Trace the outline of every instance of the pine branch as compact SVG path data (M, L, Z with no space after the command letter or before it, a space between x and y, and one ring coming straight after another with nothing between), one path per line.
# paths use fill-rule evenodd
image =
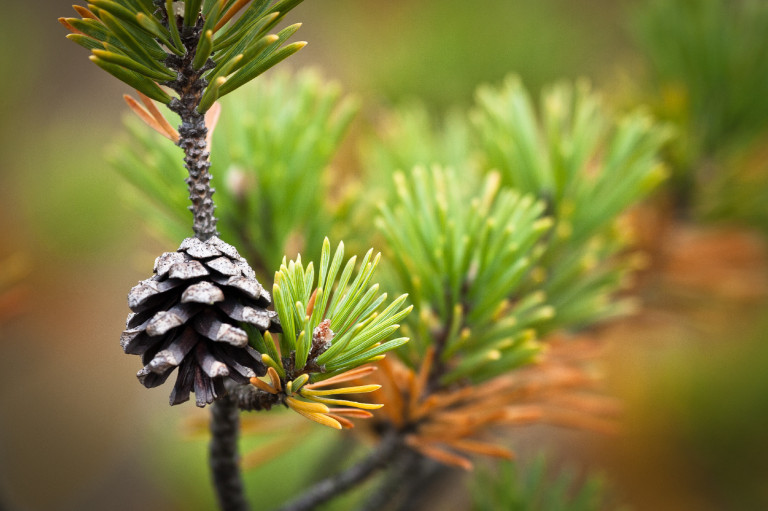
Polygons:
M433 338L434 354L432 355L431 366L427 376L426 386L425 386L423 400L428 395L441 388L441 384L440 379L448 369L443 357L448 339L449 330L447 326L443 325L437 330L432 332Z
M229 384L227 381L228 393L229 397L236 405L239 410L250 411L256 411L269 410L280 401L280 396L263 391L252 385Z
M401 498L402 490L407 480L413 475L412 471L421 455L411 449L403 452L394 461L393 466L386 478L378 488L366 499L359 511L381 511L396 500Z
M396 432L391 432L382 438L375 450L367 457L345 471L324 480L316 484L299 497L280 508L279 511L308 511L330 500L339 494L350 489L363 482L377 471L381 469L399 454L404 447L401 436Z
M436 485L443 481L445 476L456 470L455 468L448 467L431 459L421 456L417 456L413 462L412 468L410 473L414 476L407 479L401 490L401 499L394 508L389 508L398 511L409 511L415 509L426 509L430 507L426 505L425 498Z
M204 241L218 234L216 227L217 220L214 215L215 206L212 197L215 190L210 186L211 176L209 172L210 164L206 139L207 131L204 114L197 111L208 82L201 76L216 65L210 58L201 68L196 68L194 64L203 26L202 17L194 27L181 27L181 39L186 51L184 56L169 55L166 61L167 66L177 72L177 79L166 84L179 94L179 98L173 98L169 104L169 108L180 116L182 123L178 131L180 136L178 144L185 152L185 165L189 175L186 181L192 206L193 218L193 227L196 237Z
M211 422L210 426L212 435L209 452L209 461L219 506L222 511L245 511L249 509L245 496L238 460L239 414L235 401L228 397L222 397L212 405Z

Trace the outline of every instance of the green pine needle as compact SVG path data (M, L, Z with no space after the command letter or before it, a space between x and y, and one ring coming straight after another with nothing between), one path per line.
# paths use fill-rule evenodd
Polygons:
M153 81L126 68L101 59L95 55L91 55L90 60L109 73L149 97L164 104L168 104L172 98L166 93Z
M317 364L333 372L352 369L404 344L408 339L387 340L399 327L399 321L407 316L413 307L404 307L407 295L401 295L380 312L387 295L378 293L379 285L370 283L379 257L373 257L371 250L365 255L354 279L350 282L355 264L355 257L349 260L339 280L335 278L343 260L344 246L341 242L331 258L330 242L325 238L321 252L321 263L316 280L313 263L304 267L300 258L283 264L276 275L273 290L274 305L280 319L283 331L279 341L282 353L295 353L295 370L300 371L307 363L312 350L319 350L319 356L315 355ZM332 337L327 345L323 345L324 340L313 339L316 329L322 324L333 332Z

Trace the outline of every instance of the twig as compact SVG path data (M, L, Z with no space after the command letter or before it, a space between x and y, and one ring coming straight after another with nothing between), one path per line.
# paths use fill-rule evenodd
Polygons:
M387 476L381 484L366 500L359 511L381 511L392 505L402 498L402 494L403 486L406 480L414 475L412 471L417 465L416 464L420 455L413 450L401 451L399 456L395 459L392 468Z
M224 511L245 511L249 509L245 496L242 479L240 472L238 450L239 424L239 411L234 401L228 396L224 396L213 403L212 407L210 428L212 435L209 453L209 459L213 481L220 509Z
M271 407L281 402L282 397L278 394L272 394L263 391L250 384L243 385L232 382L225 382L229 398L234 401L238 409L246 411L253 411L270 410Z
M177 79L164 83L178 93L180 98L174 98L167 106L181 117L182 123L178 130L179 136L178 144L185 152L185 163L189 176L186 180L188 186L194 220L193 227L196 237L204 241L218 234L216 228L217 220L214 215L215 206L212 197L214 190L210 185L211 177L209 171L210 163L206 140L207 130L204 115L197 111L204 90L208 83L201 75L216 65L210 58L199 70L193 66L203 21L201 17L195 27L181 27L181 38L186 50L185 56L168 55L165 65L177 72ZM169 19L170 24L179 20Z
M387 434L369 456L347 470L318 483L306 491L303 495L281 507L278 511L308 511L335 497L340 493L360 484L378 470L382 468L398 454L403 447L402 438L394 431Z
M434 347L434 352L432 365L428 374L426 384L423 390L423 394L419 399L425 399L430 394L441 388L440 379L446 370L446 365L442 358L447 344L449 329L448 325L452 322L452 317L446 322L446 326L442 326L439 330L433 333L434 342L432 346Z
M450 473L451 469L448 467L423 456L418 455L415 459L412 471L413 477L409 477L405 482L401 491L402 496L396 507L391 509L398 511L410 511L416 509L431 509L435 505L425 506L425 497L438 481L446 474Z
M440 379L445 374L447 367L443 358L444 352L447 347L448 339L450 332L450 326L454 321L455 310L451 310L449 316L441 327L433 332L434 344L434 356L430 370L427 379L425 390L424 399L429 394L441 389ZM463 307L464 319L472 306L467 298L469 286L469 282L465 280L459 292L458 302ZM460 329L466 325L462 322Z

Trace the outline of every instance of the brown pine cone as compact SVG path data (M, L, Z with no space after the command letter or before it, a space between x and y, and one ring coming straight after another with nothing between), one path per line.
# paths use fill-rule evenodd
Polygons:
M196 238L186 238L176 252L164 253L155 260L154 276L141 282L129 292L128 301L133 314L129 314L120 344L127 354L141 355L144 366L137 374L139 381L147 388L157 387L165 382L175 368L179 369L173 390L170 395L170 405L188 401L191 390L195 393L197 406L202 407L224 394L224 378L228 377L239 383L247 384L251 377L264 375L266 371L259 352L249 346L245 325L251 325L262 332L266 330L280 331L276 313L265 309L272 302L269 293L259 284L252 269L233 247L215 236L204 242Z

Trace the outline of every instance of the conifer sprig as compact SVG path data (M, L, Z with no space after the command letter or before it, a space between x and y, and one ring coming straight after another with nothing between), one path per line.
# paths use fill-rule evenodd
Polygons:
M616 298L615 293L626 286L642 259L624 253L631 241L631 231L616 218L643 199L664 179L666 172L658 155L671 134L668 126L654 122L641 110L623 114L612 113L586 82L562 83L544 90L540 102L536 103L517 77L510 77L500 86L483 86L478 89L475 106L466 114L452 112L441 125L430 121L424 109L412 106L401 109L387 120L386 128L375 141L369 141L364 154L367 166L378 174L399 169L404 170L405 182L411 182L411 168L441 164L461 169L458 179L467 190L477 190L483 175L496 171L500 174L502 186L533 197L544 203L546 213L553 223L523 293L547 303L555 313L549 320L538 324L537 329L542 334L561 328L572 329L632 310L634 301ZM397 198L401 181L391 180L389 196ZM415 335L412 347L421 345Z
M670 127L655 123L642 109L622 116L610 115L599 95L592 91L586 82L556 85L544 91L538 109L518 78L510 77L499 87L481 87L477 93L477 105L470 115L485 155L485 167L500 170L504 184L547 201L547 209L555 224L538 269L542 288L557 311L557 317L549 324L548 331L557 327L573 328L625 312L632 303L611 298L626 282L628 274L635 269L636 259L620 256L629 243L627 228L616 223L618 216L650 193L666 176L666 170L659 158L660 150L671 136Z
M531 360L538 350L534 326L554 313L540 293L525 294L529 275L541 256L540 244L553 222L543 215L545 204L507 189L500 189L500 176L491 173L477 189L460 185L458 173L434 167L429 171L416 167L408 178L398 172L395 177L398 199L392 208L382 203L377 224L387 239L400 286L409 292L419 313L408 322L408 334L412 336L420 358L429 346L437 346L438 365L461 353L461 362L453 365L443 377L445 382L464 377L484 379Z
M380 255L373 256L373 250L368 251L355 274L356 256L351 257L342 267L345 246L341 242L331 258L330 242L326 238L323 244L321 259L316 278L313 262L304 267L300 257L296 261L284 262L276 274L273 289L274 306L280 320L282 332L277 342L269 332L262 335L254 329L251 344L265 356L264 361L282 377L292 381L303 374L310 374L313 383L335 376L367 363L381 359L386 353L406 343L408 338L388 339L399 328L399 322L411 311L412 306L404 307L407 295L402 295L381 310L387 297L372 280Z
M94 0L87 6L74 8L83 18L60 18L60 22L72 32L68 37L92 51L91 60L109 73L136 89L142 95L165 104L182 118L176 143L184 149L189 198L192 203L193 229L196 236L203 241L218 235L213 198L214 189L210 186L209 159L205 113L212 108L217 99L235 90L303 47L304 42L281 46L299 27L293 24L276 35L266 35L300 0L251 0L186 0L182 2L167 0ZM156 116L147 115L128 101L133 110L152 127L172 136ZM177 96L170 95L165 89L171 89Z
M182 2L169 0L92 0L87 7L73 6L81 18L60 18L60 22L72 33L66 37L92 51L91 60L101 68L145 95L164 104L169 104L173 98L162 86L174 87L172 82L178 80L180 71L174 59L189 59L187 73L193 71L206 82L194 108L202 114L219 98L230 93L302 48L306 42L284 43L301 25L293 25L274 35L267 35L301 0L186 0Z
M619 213L646 195L664 179L666 173L658 158L659 149L670 138L669 128L654 123L644 111L636 111L616 119L607 113L600 96L592 91L587 82L578 82L575 86L565 83L558 84L545 90L538 109L518 78L510 77L499 87L482 86L477 93L477 105L470 116L476 127L487 159L486 167L500 170L505 184L525 193L530 193L547 201L553 214L562 225L572 243L582 243L612 222Z

